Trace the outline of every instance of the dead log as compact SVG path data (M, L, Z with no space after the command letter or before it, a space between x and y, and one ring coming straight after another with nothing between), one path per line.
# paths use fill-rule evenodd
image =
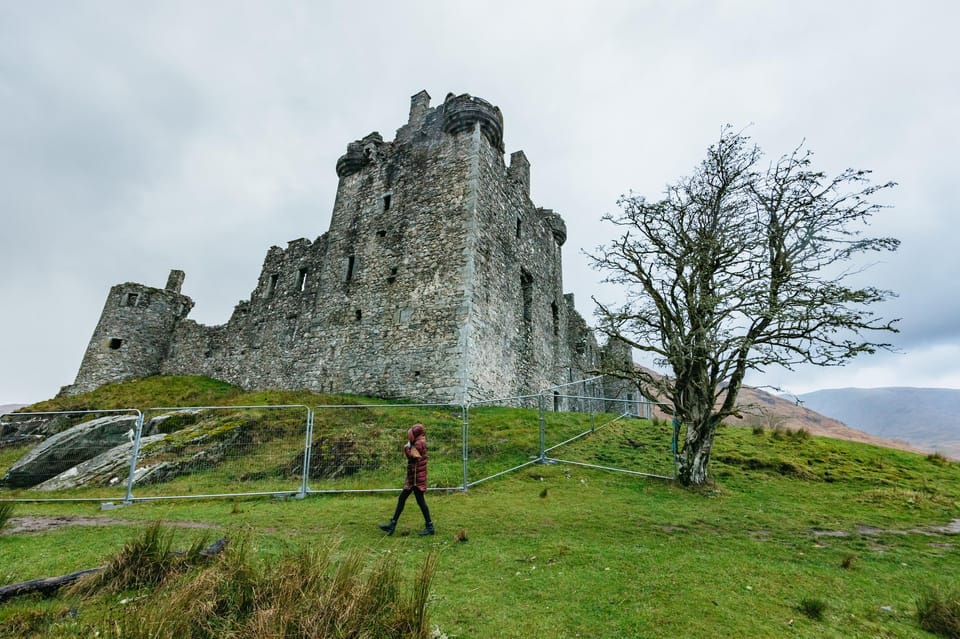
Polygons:
M21 596L34 593L38 593L45 597L51 596L62 587L70 584L89 574L95 573L104 570L107 566L99 566L56 577L50 577L31 580L0 587L0 603ZM221 537L199 553L204 557L212 557L221 553L225 548L228 542L227 537Z
M63 586L73 583L83 576L103 570L105 565L93 568L87 569L56 577L41 578L0 587L0 603L26 594L39 593L45 596L50 596Z

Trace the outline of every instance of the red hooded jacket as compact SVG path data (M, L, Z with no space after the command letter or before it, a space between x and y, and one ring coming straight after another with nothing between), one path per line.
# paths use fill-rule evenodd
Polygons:
M425 493L427 489L427 449L424 426L416 423L408 432L409 445L404 447L404 452L407 458L407 470L404 490L408 490L414 487Z

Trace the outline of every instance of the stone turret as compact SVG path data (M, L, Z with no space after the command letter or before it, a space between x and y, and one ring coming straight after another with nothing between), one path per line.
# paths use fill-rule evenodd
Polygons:
M503 119L499 108L482 99L465 94L459 96L449 93L442 106L443 114L443 130L447 133L455 135L462 132L472 130L476 124L480 125L482 133L495 149L503 154Z
M61 390L61 394L72 395L92 390L104 384L156 375L160 372L162 363L169 354L175 328L193 307L193 300L179 292L185 277L183 271L171 270L165 289L160 289L129 282L111 287L98 324L88 346L74 384Z

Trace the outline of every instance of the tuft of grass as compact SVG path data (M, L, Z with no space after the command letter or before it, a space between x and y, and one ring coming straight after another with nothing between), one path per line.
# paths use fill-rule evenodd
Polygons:
M114 593L158 586L171 577L183 573L192 563L197 563L206 544L206 540L197 540L186 553L173 551L173 532L163 530L161 523L157 521L148 526L139 536L124 546L102 571L90 575L78 581L71 589L71 593L83 595L101 590Z
M952 463L949 459L939 452L935 452L928 454L925 458L925 460L938 466L948 466Z
M762 435L765 433L765 429L763 425L761 424L757 424L752 427L752 433L755 435Z
M11 502L0 502L0 529L1 531L12 517L14 510L14 504Z
M857 559L857 555L853 553L846 553L841 561L841 567L846 570L852 569Z
M825 601L819 598L811 597L804 597L799 603L798 610L809 618L813 620L819 621L823 620L824 614L827 608L827 605Z
M276 562L256 564L252 561L248 543L241 543L231 547L220 561L173 582L168 582L145 601L136 614L127 614L117 621L118 635L130 639L228 636L240 639L267 637L406 637L426 639L429 635L427 608L431 584L437 567L438 555L430 552L410 585L403 584L398 560L385 554L368 566L363 551L354 550L341 557L335 556L336 544L285 553Z
M928 587L922 591L916 602L917 614L917 620L921 628L939 636L951 639L960 639L960 591L954 591L943 593Z

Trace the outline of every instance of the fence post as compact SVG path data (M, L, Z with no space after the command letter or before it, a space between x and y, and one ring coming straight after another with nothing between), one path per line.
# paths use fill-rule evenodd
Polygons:
M545 412L545 398L543 390L538 396L539 410L539 458L541 463L545 463Z
M463 478L462 488L465 493L468 489L469 484L468 479L469 451L469 402L461 405L462 427L462 456Z
M306 433L304 447L304 455L302 475L302 480L299 497L305 497L309 491L309 483L310 463L312 451L312 444L314 420L314 410L308 406L307 411Z
M133 499L132 488L134 483L136 466L141 441L143 422L143 413L137 409L137 418L136 429L133 446L126 492L123 504L131 504Z

